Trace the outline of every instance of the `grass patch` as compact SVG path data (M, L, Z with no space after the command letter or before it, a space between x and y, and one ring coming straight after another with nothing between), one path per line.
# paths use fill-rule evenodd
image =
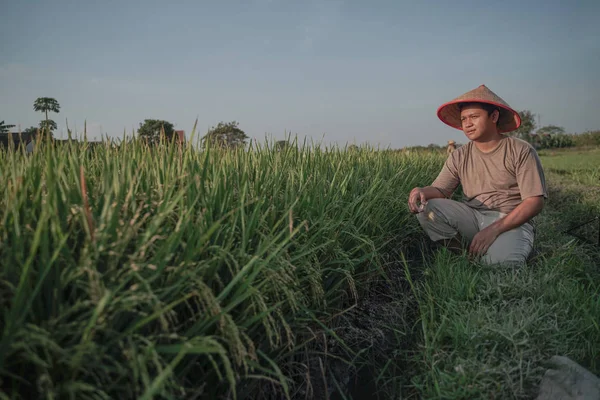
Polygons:
M600 353L600 305L598 288L591 288L575 277L584 269L583 260L575 254L559 254L527 269L494 271L476 267L464 259L440 254L428 271L426 282L420 290L421 316L423 320L424 337L421 362L428 372L415 379L414 383L424 398L533 398L544 370L544 362L556 354L568 356L579 362L596 373L600 370L596 355ZM565 246L558 251L572 253L573 247Z
M596 147L570 150L548 150L540 151L540 155L543 161L544 168L554 182L554 184L563 183L570 185L574 184L579 185L600 187L600 148Z

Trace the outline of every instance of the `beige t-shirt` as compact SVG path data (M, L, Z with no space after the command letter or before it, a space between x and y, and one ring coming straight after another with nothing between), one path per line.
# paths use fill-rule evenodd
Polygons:
M471 141L450 154L440 173L431 186L441 189L449 197L461 183L464 195L463 202L474 208L491 210L508 213L518 206L524 199L534 196L548 196L544 173L540 160L534 148L524 140L508 136L501 139L497 147L491 151L486 153L479 150Z

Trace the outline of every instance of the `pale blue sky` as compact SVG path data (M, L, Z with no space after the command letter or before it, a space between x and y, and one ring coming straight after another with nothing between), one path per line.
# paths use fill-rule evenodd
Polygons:
M189 133L197 116L201 134L220 121L237 120L250 137L283 139L284 131L328 142L370 143L374 145L398 147L465 139L463 133L443 125L434 114L440 104L484 83L514 107L541 114L541 125L556 124L573 133L600 128L600 1L380 1L272 0L172 1L16 1L0 0L0 120L26 127L37 124L42 117L31 108L37 96L55 97L62 106L60 114L51 116L59 125L57 137L66 137L65 118L80 131L86 118L91 137L101 132L119 136L125 127L129 133L145 118L165 119Z

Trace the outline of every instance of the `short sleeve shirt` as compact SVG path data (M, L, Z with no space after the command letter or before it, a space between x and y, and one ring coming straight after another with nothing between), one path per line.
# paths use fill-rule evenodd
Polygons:
M441 190L449 197L461 184L464 196L463 202L476 209L490 210L509 213L527 198L534 196L548 197L544 172L538 155L534 148L527 142L521 139L505 136L494 149L488 152L481 151L471 141L450 154L438 176L431 185Z

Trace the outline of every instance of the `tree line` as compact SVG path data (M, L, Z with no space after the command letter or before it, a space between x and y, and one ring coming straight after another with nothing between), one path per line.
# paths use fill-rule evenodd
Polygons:
M204 147L210 144L225 148L236 148L245 146L248 136L239 126L237 121L221 122L216 126L211 127L202 139L202 146ZM163 137L168 142L172 141L175 137L176 131L173 124L169 121L153 119L145 119L144 122L139 124L139 128L137 132L139 138L149 144L154 145L158 144Z
M577 134L567 133L563 127L554 125L547 125L538 127L535 120L535 114L530 110L523 110L519 112L522 122L520 127L516 130L506 134L511 136L515 136L524 140L532 144L536 149L544 149L574 147L595 146L600 145L600 131L593 131Z
M543 126L538 128L535 119L535 114L529 110L519 111L522 123L520 127L516 130L507 134L527 141L539 149L596 145L600 145L600 131L588 132L580 134L567 134L562 126L551 125ZM239 126L237 121L221 122L216 126L212 126L201 140L203 148L209 143L224 148L233 148L244 147L249 137ZM38 127L30 127L21 132L23 136L35 138L41 132L53 139L53 133L57 128L57 124L49 117L49 113L60 113L60 104L56 99L49 97L41 97L34 100L33 107L34 111L43 113L45 118L40 121ZM173 140L176 134L175 125L166 120L152 119L145 119L139 126L137 131L138 139L142 140L151 145L156 145L164 138L168 143ZM445 149L445 145L432 144L425 146L413 146L414 149L431 150ZM0 123L0 134L7 134L15 125L7 124L3 119ZM284 139L276 142L276 149L282 149L288 146L288 142Z
M243 147L249 138L245 132L240 128L237 121L221 122L216 126L213 126L202 139L203 147L210 143L221 147L232 148ZM20 132L24 137L31 138L35 138L42 133L47 134L50 138L54 138L54 132L57 128L56 122L49 118L48 112L60 113L60 104L56 99L49 97L40 97L35 100L33 104L34 111L44 113L45 119L41 120L38 127L32 126ZM137 131L138 139L144 141L150 145L157 145L163 137L167 142L173 141L176 132L174 125L170 122L165 120L151 119L145 119L143 123L140 123ZM8 134L15 124L8 124L3 119L0 123L0 135ZM71 133L69 129L69 139Z

